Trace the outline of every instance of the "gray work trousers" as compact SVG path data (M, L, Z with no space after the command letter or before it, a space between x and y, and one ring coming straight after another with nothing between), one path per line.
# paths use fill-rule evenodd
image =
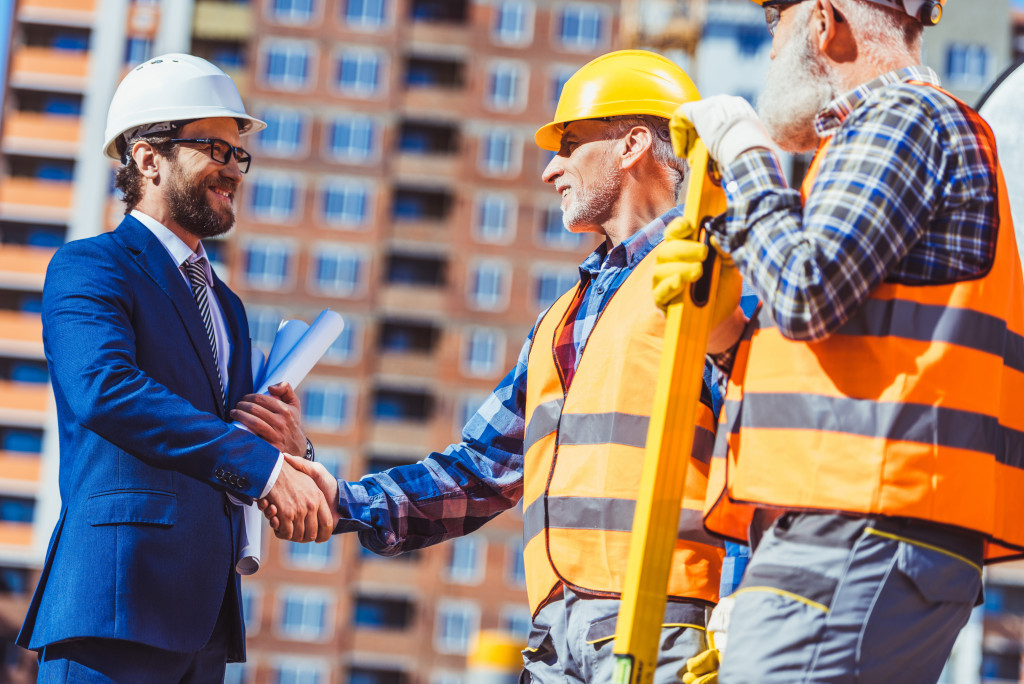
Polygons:
M887 682L906 684L935 684L956 639L982 592L981 561L984 543L980 535L915 522L878 518L857 519L839 515L786 513L769 528L755 550L738 591L730 622L727 647L719 676L719 684L876 684Z
M523 652L524 668L519 684L607 684L611 682L614 664L613 645L620 601L615 599L585 598L564 587L562 597L542 607L535 617L527 648ZM653 684L679 683L678 671L685 666L686 660L705 650L706 609L702 603L668 603L662 632L658 664Z

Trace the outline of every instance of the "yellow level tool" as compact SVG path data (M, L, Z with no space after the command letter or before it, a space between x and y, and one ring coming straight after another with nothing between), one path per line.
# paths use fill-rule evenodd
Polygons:
M710 248L703 279L689 287L685 297L667 308L664 344L647 437L644 466L633 524L630 550L614 646L616 660L612 684L650 684L653 680L666 604L672 554L676 543L680 513L702 387L706 352L720 267L714 248ZM709 219L725 211L726 204L720 178L702 141L697 140L687 155L691 171L684 208L684 217L707 237L704 227Z

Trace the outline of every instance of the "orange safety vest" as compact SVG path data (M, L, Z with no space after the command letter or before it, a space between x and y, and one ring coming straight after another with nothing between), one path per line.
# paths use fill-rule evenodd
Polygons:
M554 347L580 287L562 295L538 323L529 355L527 377L523 513L525 546L524 557L529 603L534 616L561 582L578 592L617 599L622 593L651 408L663 343L665 317L655 306L650 291L656 248L639 262L608 303L588 339L568 392L554 357ZM668 591L670 598L717 602L723 552L722 543L704 532L701 518L715 428L712 408L701 404Z
M1004 180L996 158L994 137L982 118L957 99L988 151L989 165L998 181L998 229L993 266L978 277L950 283L918 284L882 283L838 331L820 341L802 342L785 338L762 307L747 339L740 343L722 416L708 491L720 493L708 500L705 521L709 529L732 538L745 539L753 509L760 507L908 517L980 532L988 537L986 560L1006 559L1024 552L1024 360L1024 285ZM826 140L817 154L802 188L805 202L830 141Z

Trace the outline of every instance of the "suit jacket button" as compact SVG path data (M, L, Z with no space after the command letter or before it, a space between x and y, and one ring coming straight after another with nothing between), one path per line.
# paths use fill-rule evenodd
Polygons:
M244 476L238 477L237 485L240 490L246 489L249 485L249 480Z
M237 487L238 485L238 479L237 475L233 474L231 474L228 478L228 483L233 487Z

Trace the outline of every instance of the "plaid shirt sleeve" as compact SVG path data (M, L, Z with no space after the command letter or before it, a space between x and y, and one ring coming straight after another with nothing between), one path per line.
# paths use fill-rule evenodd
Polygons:
M943 193L975 173L977 169L958 170L956 138L967 133L955 104L937 102L934 96L906 86L887 88L854 109L836 131L804 207L798 191L789 188L774 155L762 149L743 154L723 171L729 206L722 241L784 335L795 340L817 340L828 336L841 326L879 284L889 278L927 282L982 269L992 248L991 215L952 212L941 221L933 221L937 209L948 199Z
M393 555L427 546L472 532L501 512L516 505L522 497L525 395L527 362L533 335L531 331L514 368L499 384L464 428L461 442L429 455L422 461L366 476L357 482L339 481L338 509L342 516L335 532L358 532L361 545L381 555Z

